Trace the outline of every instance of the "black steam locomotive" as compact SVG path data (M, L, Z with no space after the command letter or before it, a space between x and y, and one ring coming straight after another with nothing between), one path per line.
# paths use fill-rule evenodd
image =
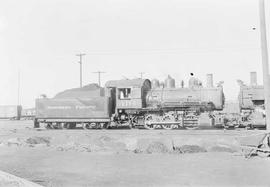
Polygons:
M244 127L255 128L265 129L266 127L266 123L265 108L264 103L265 99L264 94L264 86L262 85L258 85L257 82L257 73L255 72L251 72L250 75L250 85L246 85L243 81L239 80L238 81L239 87L240 85L240 90L238 99L239 101L240 115L241 119L238 121L240 121L240 125Z
M109 81L105 84L105 88L100 88L97 86L89 85L82 88L71 89L57 95L53 98L41 98L36 100L36 110L35 127L39 127L41 124L45 124L49 128L74 128L80 124L85 129L93 129L122 127L156 129L198 128L199 127L217 127L222 125L222 119L218 116L213 115L213 111L222 110L224 105L224 96L222 82L215 87L213 85L212 74L207 74L207 86L203 87L201 81L193 77L190 78L188 87L184 87L183 82L179 88L175 88L175 80L168 76L164 83L160 85L157 80L140 79Z

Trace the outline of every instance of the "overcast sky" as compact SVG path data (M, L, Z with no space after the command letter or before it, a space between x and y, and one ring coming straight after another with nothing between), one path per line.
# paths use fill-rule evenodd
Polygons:
M81 52L88 54L83 58L83 84L97 82L97 75L92 73L98 70L107 72L102 75L102 85L106 80L139 77L139 72L145 72L144 77L151 79L156 78L164 80L168 74L175 78L178 86L183 79L186 83L191 71L205 83L205 77L207 73L213 73L215 83L221 80L225 81L224 88L227 100L236 100L239 88L235 80L240 79L249 84L249 71L258 71L258 82L262 83L262 76L259 23L258 0L84 0L10 0L6 1L1 0L0 8L0 105L9 104L17 104L18 74L19 69L21 76L21 104L25 107L34 107L34 100L41 94L46 94L50 97L65 89L79 86L79 70L78 57L74 55ZM267 13L267 18L269 21L269 5L266 3Z

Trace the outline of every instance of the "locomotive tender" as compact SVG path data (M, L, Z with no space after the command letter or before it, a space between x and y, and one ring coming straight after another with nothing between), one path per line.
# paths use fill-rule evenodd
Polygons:
M79 125L86 129L95 129L126 126L132 128L163 129L188 128L207 127L213 127L220 123L211 112L218 110L222 110L224 105L224 96L222 84L214 87L212 74L207 74L207 86L203 87L201 81L193 77L190 78L188 87L185 87L175 88L175 81L169 75L162 87L157 80L139 79L109 81L105 84L105 88L88 89L87 87L69 90L64 93L59 94L53 98L41 98L36 100L36 110L35 127L39 127L41 123L45 123L47 127L54 128L74 128Z

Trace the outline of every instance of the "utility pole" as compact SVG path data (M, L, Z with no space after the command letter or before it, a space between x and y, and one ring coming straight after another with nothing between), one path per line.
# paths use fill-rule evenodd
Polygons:
M105 72L98 71L96 72L92 72L98 74L98 82L100 88L101 86L101 74L103 73L107 73Z
M79 62L78 62L80 65L80 87L82 87L82 56L86 55L87 54L79 53L81 54L76 54L76 56L79 56Z
M18 84L17 97L17 104L19 107L20 103L20 81L21 83L20 78L20 68L18 71Z
M143 72L138 73L140 74L140 78L143 79L143 74L146 74Z
M269 77L269 71L268 56L267 37L266 28L265 15L265 11L264 0L259 0L259 4L260 22L261 40L261 47L262 61L263 73L263 77L264 93L265 101L266 119L266 129L269 130L270 130L270 87L269 82L270 84Z

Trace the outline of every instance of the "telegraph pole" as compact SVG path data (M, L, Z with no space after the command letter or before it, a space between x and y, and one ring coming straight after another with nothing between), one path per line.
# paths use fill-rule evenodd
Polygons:
M92 72L98 74L98 79L99 87L101 87L101 74L103 73L107 73L105 72L98 71L96 72Z
M21 83L20 78L20 68L18 71L18 84L17 97L17 104L19 107L20 103L20 81Z
M78 62L80 65L80 87L82 87L82 57L87 54L79 53L81 54L76 54L76 56L79 56L79 62Z
M266 129L269 130L270 130L270 87L269 82L270 84L269 77L269 71L268 56L267 37L266 28L265 15L265 11L264 0L259 0L259 4L260 22L261 40L261 49L262 59L263 75L264 93L265 101L266 119Z
M143 74L146 74L143 72L138 73L140 74L140 78L143 79Z

